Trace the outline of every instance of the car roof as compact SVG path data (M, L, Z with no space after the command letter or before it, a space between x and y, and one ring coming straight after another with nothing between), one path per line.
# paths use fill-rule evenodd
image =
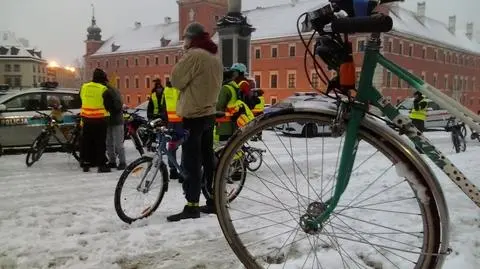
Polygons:
M58 93L70 93L77 94L79 93L79 89L71 88L57 88L53 89L49 88L28 88L30 89L20 90L13 90L3 91L6 93L2 95L0 95L0 103L3 103L2 102L18 95L21 95L29 93L45 93L49 92L49 93L53 92Z

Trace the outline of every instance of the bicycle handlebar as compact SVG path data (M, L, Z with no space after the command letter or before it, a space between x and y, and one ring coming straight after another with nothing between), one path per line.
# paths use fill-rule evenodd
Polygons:
M389 32L393 27L393 21L391 17L387 15L381 14L375 14L368 17L341 18L335 19L332 23L331 27L333 32L338 33L369 33L373 32L380 33Z
M385 0L381 1L367 0L330 0L330 3L312 12L307 12L307 18L303 25L307 27L306 31L315 30L320 33L324 32L324 27L331 23L332 32L337 33L378 33L389 32L393 27L393 21L391 17L387 15L375 12L374 9L379 5L392 2L400 2L404 0Z

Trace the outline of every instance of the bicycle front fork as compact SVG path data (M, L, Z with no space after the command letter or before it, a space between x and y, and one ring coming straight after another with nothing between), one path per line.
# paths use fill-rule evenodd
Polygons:
M300 225L306 233L313 234L321 231L324 222L329 218L336 207L341 197L348 185L356 155L358 147L358 132L364 113L362 109L353 107L350 114L348 123L346 127L345 141L343 147L336 179L336 183L333 196L329 199L325 201L323 199L310 203L307 207L306 213L300 219ZM341 112L334 125L337 127L342 127L343 121Z

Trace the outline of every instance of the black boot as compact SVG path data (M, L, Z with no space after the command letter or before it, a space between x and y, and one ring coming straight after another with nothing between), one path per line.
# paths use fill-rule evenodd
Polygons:
M81 162L80 166L83 170L83 172L89 172L90 170L91 164L86 162Z
M171 168L169 172L169 175L170 179L179 179L180 177L179 173L178 173L177 169L173 168Z
M103 166L99 166L97 172L100 173L107 173L111 172L111 168L107 167L109 166L104 165Z
M201 213L208 214L216 214L216 211L215 206L213 200L207 198L206 205L200 207L199 209Z
M125 170L126 166L126 164L124 163L119 163L118 167L117 165L117 170Z
M115 162L109 162L107 165L107 167L112 168L110 169L117 168L117 166Z
M200 218L200 213L199 208L198 206L186 205L183 210L182 212L173 215L167 216L167 221L172 222L177 222L184 219L195 219Z

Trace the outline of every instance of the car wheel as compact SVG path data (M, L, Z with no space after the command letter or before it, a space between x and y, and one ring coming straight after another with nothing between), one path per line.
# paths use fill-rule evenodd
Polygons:
M316 124L309 123L305 125L302 131L302 136L307 137L313 137L318 136L318 128Z

